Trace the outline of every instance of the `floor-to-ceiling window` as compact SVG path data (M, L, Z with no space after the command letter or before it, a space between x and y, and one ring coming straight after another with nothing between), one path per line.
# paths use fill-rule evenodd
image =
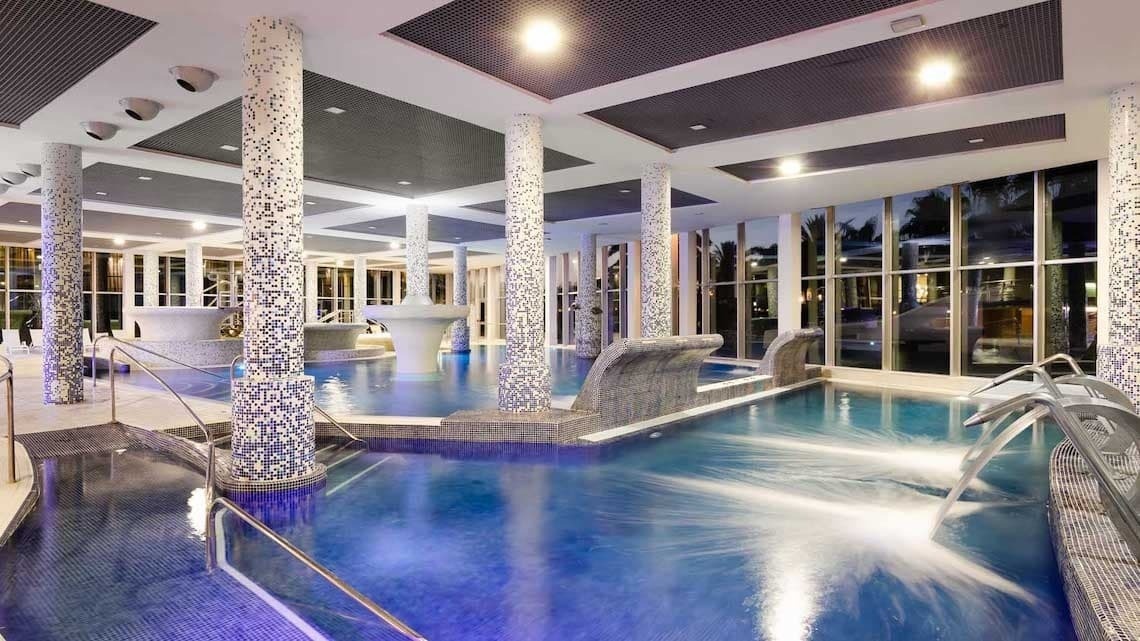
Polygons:
M894 196L890 200L890 209L893 226L893 247L890 266L893 292L892 327L893 368L902 371L949 374L951 361L951 205L954 191L952 187L941 187Z
M705 289L708 303L708 334L718 333L723 337L723 345L714 353L719 356L737 357L738 324L737 275L739 253L738 225L730 225L707 230L705 236L708 260L708 272L709 278Z
M834 266L835 279L832 284L831 290L836 298L836 336L835 363L841 366L878 368L882 365L883 323L883 199L837 206L834 211L835 247L836 262Z
M1096 226L1097 204L1097 169L1095 161L1044 171L1042 178L1043 183L1044 267L1045 308L1044 335L1044 355L1066 352L1078 360L1087 373L1095 371L1097 326L1097 247Z
M817 208L803 212L801 219L801 328L821 328L825 333L823 339L812 344L807 353L808 363L823 364L825 360L825 348L828 342L826 315L828 289L826 285L828 242L828 208Z
M745 302L743 358L758 359L763 357L768 347L777 335L778 321L778 217L768 217L746 222L743 226L744 241L742 298Z

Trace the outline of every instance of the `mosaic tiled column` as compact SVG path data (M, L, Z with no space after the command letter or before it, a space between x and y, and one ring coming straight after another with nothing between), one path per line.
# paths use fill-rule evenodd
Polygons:
M159 306L159 258L157 253L152 251L143 252L143 306L148 307Z
M647 338L668 336L672 334L672 302L670 237L671 233L671 179L669 166L664 163L649 163L643 169L641 183L641 303L642 335Z
M540 117L532 115L517 115L510 120L506 133L506 250L505 255L506 291L506 359L499 372L499 410L514 412L533 412L546 410L550 407L551 381L544 346L544 300L543 289L544 269L543 148Z
M367 259L362 256L355 256L353 264L353 318L354 322L364 322L363 310L367 303L367 290L368 278Z
M288 20L260 17L251 20L244 33L242 124L244 298L244 354L247 374L233 383L233 473L235 478L265 489L281 488L324 473L314 458L313 379L303 373L303 220L302 32Z
M428 244L428 209L426 205L409 204L406 210L406 272L407 288L404 299L404 303L428 304L432 302L429 287Z
M41 214L42 236L42 294L41 298L43 341L43 403L48 404L68 404L81 402L83 398L82 363L83 298L82 293L82 175L81 148L74 145L47 143L42 148L42 197Z
M204 297L203 258L202 245L198 243L189 243L186 247L185 254L186 306L201 307L204 303Z
M453 304L459 306L468 306L468 298L467 246L458 245L453 249L454 261L454 285ZM467 318L461 318L454 323L451 328L451 351L457 353L463 353L470 352L470 330Z
M578 358L591 359L597 357L601 349L601 309L599 304L597 288L597 238L595 234L582 234L580 238L580 248L578 262L577 310L575 326L575 351Z
M1109 278L1108 337L1098 344L1097 374L1122 389L1136 402L1140 402L1140 85L1133 84L1113 92L1110 99L1109 164L1110 198L1108 251L1111 268Z
M320 316L318 302L318 286L319 270L317 261L309 261L304 263L305 277L305 305L304 318L306 322L313 323L318 322Z

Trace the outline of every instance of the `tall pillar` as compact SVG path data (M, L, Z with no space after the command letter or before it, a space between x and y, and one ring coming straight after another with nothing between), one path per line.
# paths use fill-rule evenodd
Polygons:
M782 214L778 220L777 273L778 277L776 304L778 334L801 328L801 304L802 287L801 274L802 270L801 257L801 215L798 213Z
M643 169L641 183L641 241L642 335L650 338L672 335L672 302L670 241L671 229L671 180L669 164L661 163L649 163Z
M454 249L453 304L457 306L469 306L468 296L467 247L463 245L457 245ZM451 326L451 352L460 353L470 352L470 330L467 317L458 320Z
M409 204L406 211L406 249L407 291L403 302L417 304L432 304L429 286L428 241L428 209L427 205Z
M547 260L545 279L546 283L545 289L546 293L545 338L545 343L548 347L558 344L558 309L559 295L558 291L559 283L559 256L549 256Z
M133 316L131 312L135 305L135 253L123 252L122 257L121 269L122 287L121 320L122 324L122 337L134 338Z
M506 253L504 266L506 282L506 356L499 374L499 410L513 412L533 412L546 410L550 407L551 379L544 346L543 267L544 214L542 121L537 115L515 115L508 124L505 143L506 221Z
M393 296L392 298L393 304L398 304L402 301L403 297L401 282L401 276L402 272L399 270L394 270L392 273L392 288Z
M202 245L198 243L188 243L185 252L185 272L187 301L186 305L190 307L200 307L204 305L204 295L203 258Z
M698 311L699 277L698 262L700 258L697 248L697 237L700 232L684 232L679 234L678 253L679 280L678 287L678 330L680 335L693 335L697 333Z
M367 259L362 256L355 256L353 266L353 316L354 322L360 323L364 322L363 310L367 303L367 290L368 280Z
M156 252L151 251L143 252L143 307L153 307L159 305L159 258Z
M641 244L638 240L627 244L627 264L634 266L626 270L628 281L626 288L627 302L627 316L626 320L628 324L626 335L630 338L641 338L642 334L641 327L641 273L640 269L641 257Z
M45 143L42 149L42 195L41 214L42 236L42 293L41 298L43 341L43 403L48 404L71 404L83 401L82 362L82 334L84 313L82 291L82 172L81 147L67 144Z
M302 32L288 20L259 16L250 21L244 32L243 69L244 87L242 129L244 292L244 354L247 374L232 383L233 476L268 490L323 477L324 469L315 462L313 407L314 380L303 371L303 219Z
M318 290L319 268L317 261L308 261L304 263L305 297L304 302L305 306L304 315L305 322L312 323L318 322L320 317L320 313L318 301Z
M1132 84L1114 91L1110 99L1109 163L1110 201L1107 246L1109 252L1111 305L1108 309L1108 336L1100 339L1097 360L1097 375L1123 390L1136 402L1140 402L1140 247L1135 240L1140 237L1140 85Z
M579 358L592 359L597 357L601 349L601 319L597 288L597 238L595 234L581 234L580 239L580 247L578 265L578 278L577 311L575 331L575 352Z

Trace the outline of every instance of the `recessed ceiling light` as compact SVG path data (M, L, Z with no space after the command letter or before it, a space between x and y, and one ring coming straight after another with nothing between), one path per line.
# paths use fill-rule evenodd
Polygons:
M925 25L925 18L921 15L915 15L895 20L890 23L891 30L895 33L901 33L921 27Z
M108 194L107 192L101 191L96 191L95 194L99 196L107 196Z
M22 220L18 220L18 223L26 224L30 223L28 222L30 221L21 219Z
M939 87L944 86L950 82L954 75L954 68L952 64L945 60L935 60L927 63L923 65L919 72L919 79L922 84L927 87Z
M342 114L346 112L346 110L334 106L323 109L327 112L333 114L338 115Z
M194 221L192 224L192 229L196 231L203 231L207 228L207 224L202 221Z
M461 237L460 236L456 236L455 238L454 236L454 240L461 240Z
M631 193L631 190L629 189L622 189L618 191L620 192L618 193L626 194Z
M410 185L413 184L409 181L405 180L400 180L396 182L398 183L396 184L404 186Z
M314 201L304 201L304 204L307 205L314 205L317 203Z
M970 144L979 144L985 141L985 139L983 138L974 138L968 140L969 145Z
M400 243L396 241L391 241L388 246L392 249L399 249L400 247Z
M376 226L370 226L366 227L371 230L375 230L376 228Z
M220 146L220 149L228 151L237 151L239 148L236 146L228 144L224 144Z
M138 180L145 181L149 181L153 180L153 177L149 176L141 175L143 176L138 176Z
M113 238L113 244L117 246L121 246L125 245L125 239L121 237L117 237Z
M779 164L778 169L780 173L785 176L792 176L800 174L803 169L802 161L792 158L782 160Z
M694 131L701 131L707 129L706 125L699 123L691 125L688 128Z
M534 19L523 30L522 38L525 46L530 52L541 54L551 53L560 47L562 39L562 32L558 25L547 19Z

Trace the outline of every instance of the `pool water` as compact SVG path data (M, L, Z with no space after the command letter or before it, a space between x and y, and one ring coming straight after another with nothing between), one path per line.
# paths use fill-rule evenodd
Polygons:
M306 364L304 371L315 378L315 400L324 409L335 414L359 414L397 416L445 416L459 410L495 408L497 404L498 371L505 357L505 346L474 346L468 354L441 353L439 359L441 370L437 376L402 376L395 373L395 360L391 358ZM227 402L231 399L227 368L211 370L223 378L217 378L187 369L163 369L160 375L180 393ZM593 362L577 358L572 350L549 349L553 397L569 400L576 396ZM753 369L718 363L706 363L701 372L700 383L709 383L755 374ZM151 387L158 387L144 372L134 372L127 378L130 382Z

